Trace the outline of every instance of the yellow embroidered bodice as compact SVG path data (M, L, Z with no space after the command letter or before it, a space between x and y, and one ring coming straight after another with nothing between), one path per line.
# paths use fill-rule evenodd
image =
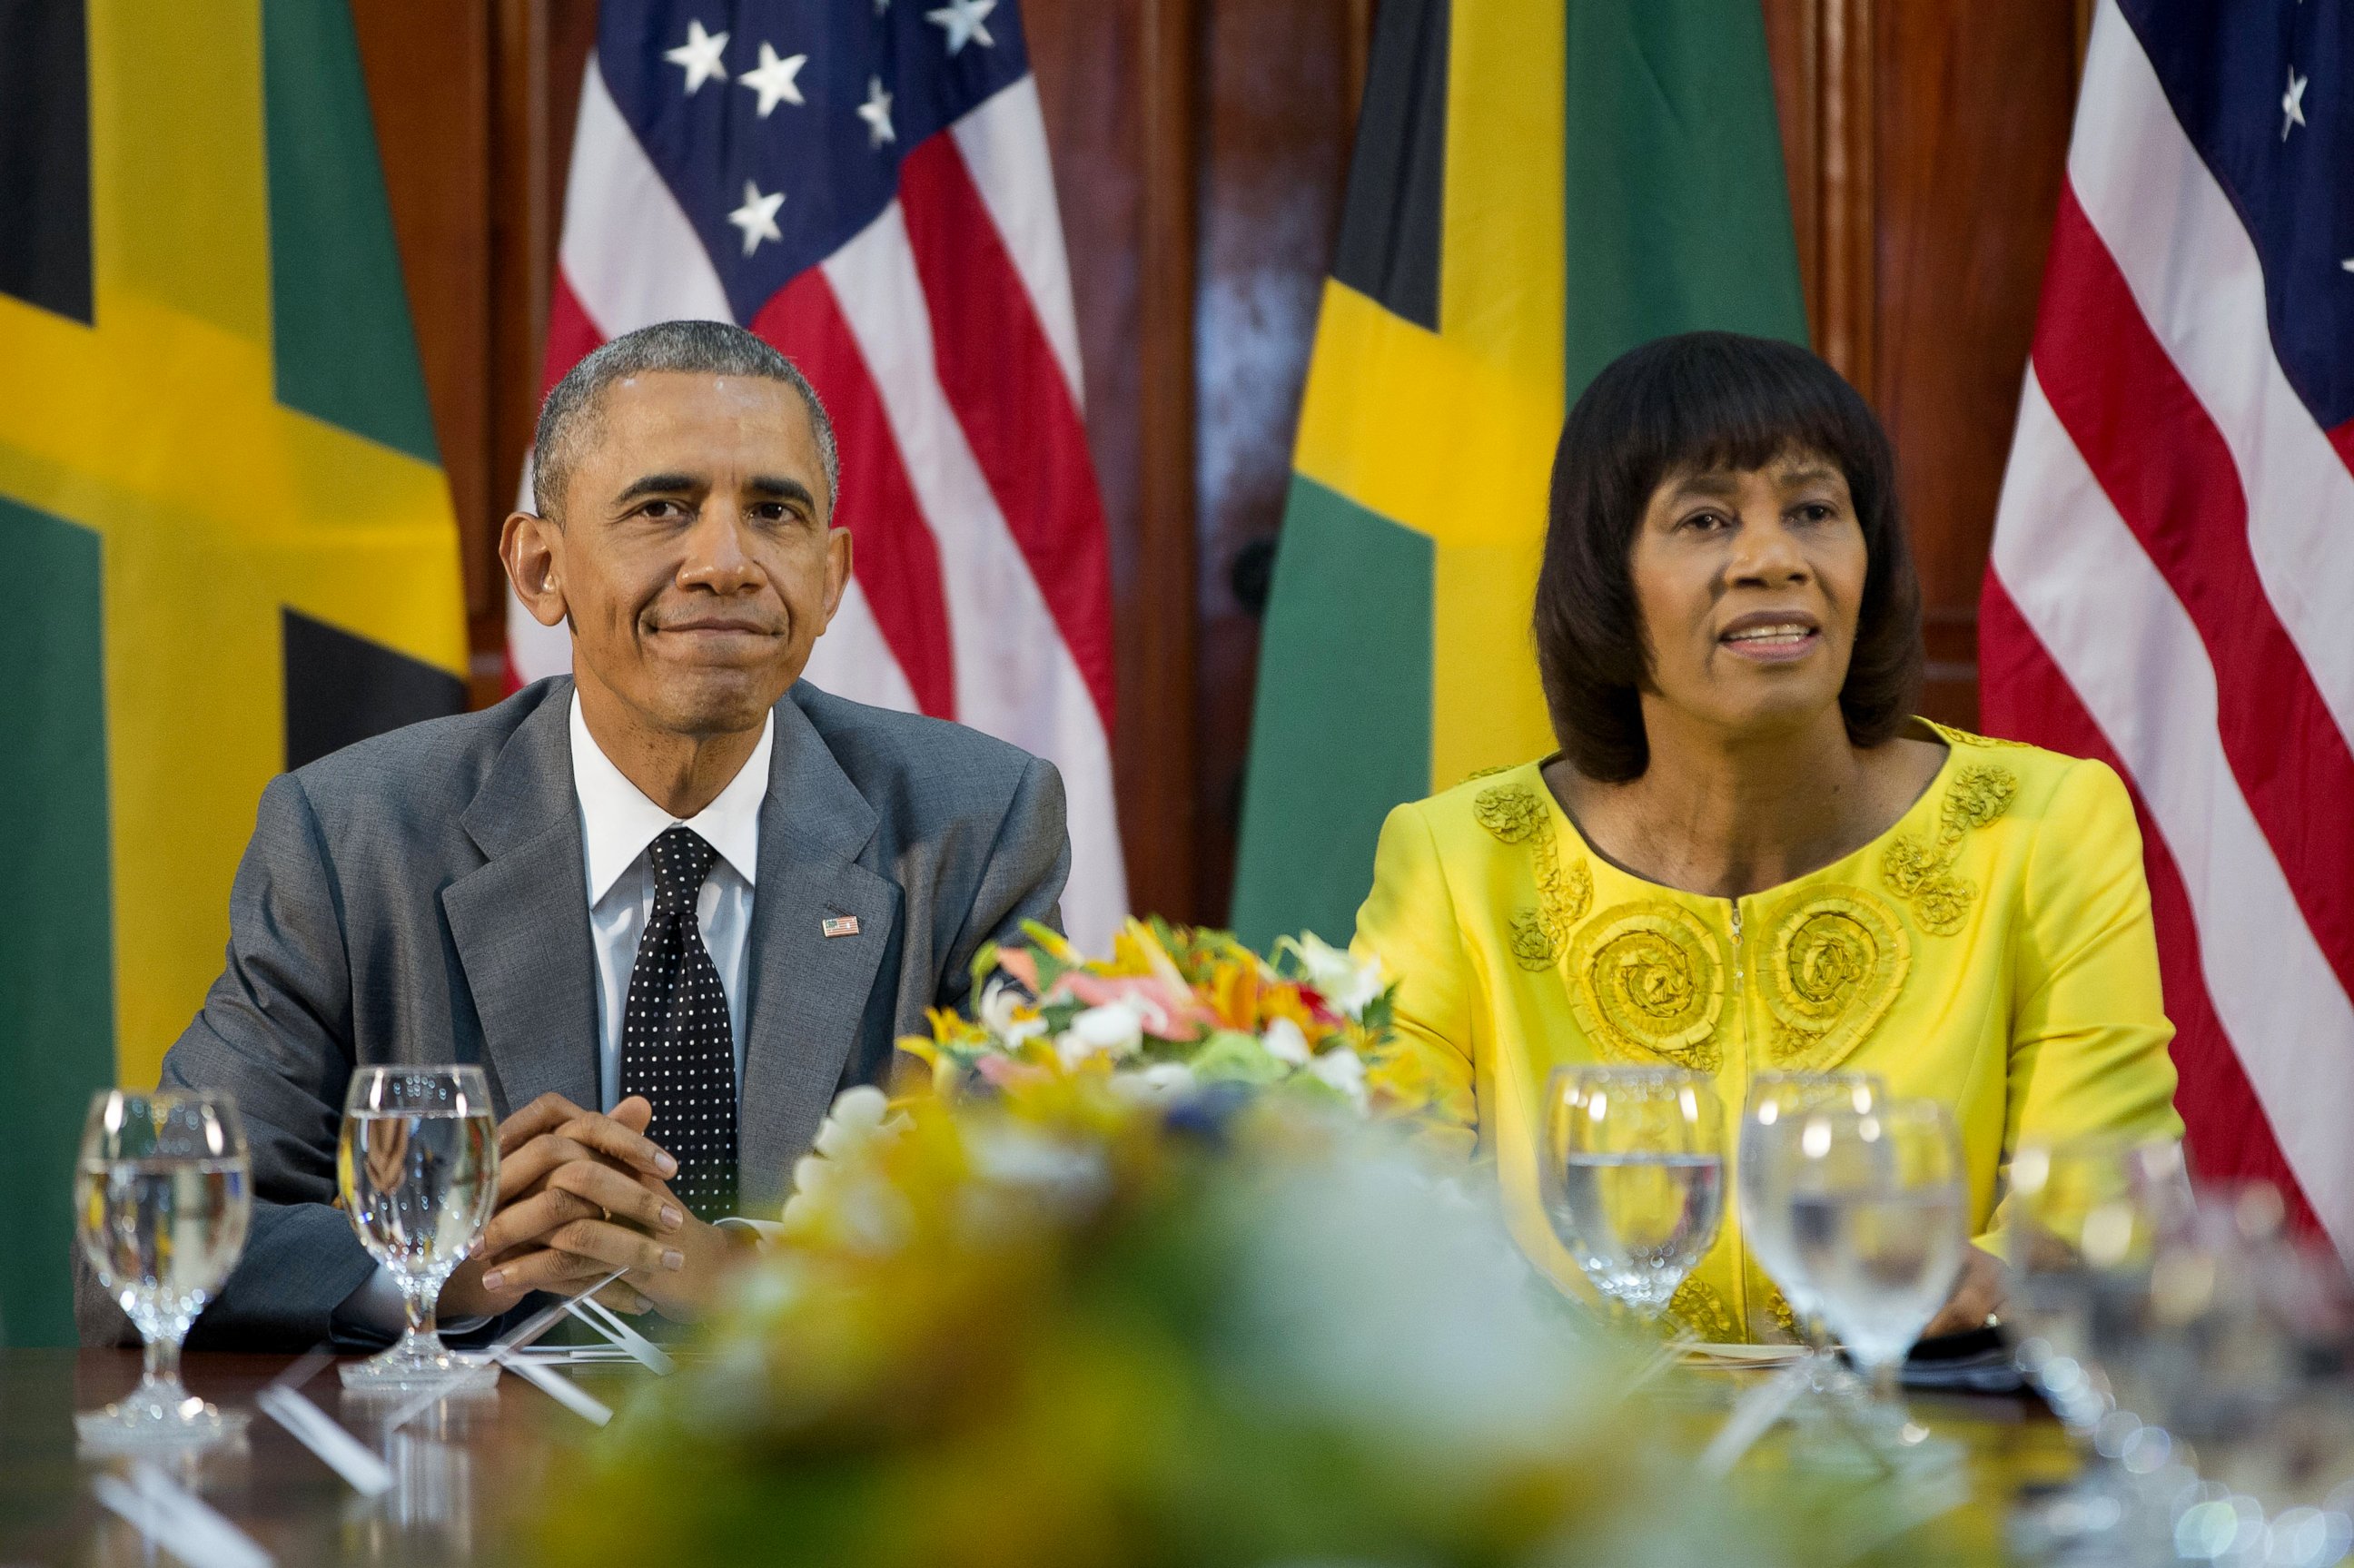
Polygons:
M1894 1095L1935 1097L1956 1110L1967 1157L1975 1232L1991 1245L2004 1169L2021 1138L2111 1129L2148 1137L2180 1137L2138 828L2125 788L2106 766L1934 726L1949 753L1932 786L1885 833L1843 859L1793 882L1731 901L1646 882L1594 854L1552 796L1536 762L1491 774L1392 812L1380 837L1373 887L1359 916L1356 943L1401 980L1398 1036L1384 1080L1408 1088L1436 1140L1494 1162L1514 1234L1533 1259L1575 1290L1585 1287L1544 1220L1536 1184L1537 1101L1553 1067L1595 1062L1681 1065L1713 1075L1734 1126L1753 1072L1843 1069L1878 1073ZM1746 1254L1729 1182L1723 1230L1674 1305L1704 1337L1738 1340L1788 1328L1788 1310Z

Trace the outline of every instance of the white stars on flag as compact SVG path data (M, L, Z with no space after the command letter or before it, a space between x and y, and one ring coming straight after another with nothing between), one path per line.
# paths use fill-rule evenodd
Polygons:
M943 28L946 37L948 53L953 58L969 42L976 39L985 47L993 47L994 42L985 25L986 18L996 7L997 0L949 0L949 4L925 13L927 20Z
M805 53L779 58L770 45L765 41L759 45L759 63L758 69L748 72L739 79L742 86L758 93L758 113L765 121L780 101L801 106L806 102L795 79L809 58Z
M2294 126L2303 127L2306 122L2302 108L2302 99L2310 79L2309 76L2300 78L2292 65L2288 70L2287 89L2281 101L2284 117L2281 138L2285 143Z
M775 218L786 197L781 190L765 195L758 191L756 182L746 180L744 204L728 215L728 221L745 233L743 254L748 259L764 240L781 242L781 234Z
M870 146L878 148L885 143L896 143L896 132L891 117L893 94L884 90L878 76L870 76L870 87L866 101L855 111L870 126Z
M664 53L663 59L685 70L684 92L691 97L706 81L715 78L726 81L728 74L721 57L730 35L725 31L715 35L707 33L699 20L691 20L688 39L682 45Z

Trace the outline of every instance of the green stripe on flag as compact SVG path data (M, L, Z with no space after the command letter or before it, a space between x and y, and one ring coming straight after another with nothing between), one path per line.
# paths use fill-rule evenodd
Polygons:
M1618 354L1664 334L1719 328L1807 344L1807 329L1762 11L1756 0L1570 0L1566 59L1565 387L1570 401Z
M432 463L438 451L386 198L359 53L345 0L264 0L264 117L266 129L275 386L281 403Z
M1356 911L1371 885L1373 853L1381 824L1394 803L1427 793L1430 744L1433 544L1427 536L1398 525L1310 480L1295 476L1289 495L1263 637L1231 923L1245 941L1264 951L1275 938L1306 929L1344 945L1354 933Z
M114 1082L111 877L100 540L95 533L0 498L0 539L21 591L0 632L0 904L16 916L11 939L0 945L0 1058L9 1065L8 1090L0 1108L0 1344L62 1346L74 1344L69 1263L73 1237L71 1182L83 1117L92 1092Z

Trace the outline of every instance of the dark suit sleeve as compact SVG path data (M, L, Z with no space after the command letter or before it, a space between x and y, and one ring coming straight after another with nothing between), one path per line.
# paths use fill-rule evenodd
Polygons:
M234 1096L251 1149L255 1199L250 1236L236 1271L191 1335L195 1345L305 1348L327 1337L333 1311L375 1267L342 1212L331 1206L343 1094L352 1067L352 992L339 895L316 817L299 780L290 774L274 779L262 795L256 828L234 881L227 963L197 1015L167 1054L161 1075L164 1085L225 1091ZM131 1331L120 1312L81 1265L77 1265L77 1316L84 1343L120 1343Z
M1059 898L1068 876L1071 860L1063 784L1056 768L1044 759L1031 758L1021 776L989 852L969 916L950 947L936 1005L968 1011L971 1002L970 965L983 943L1016 941L1024 921L1035 920L1060 930Z

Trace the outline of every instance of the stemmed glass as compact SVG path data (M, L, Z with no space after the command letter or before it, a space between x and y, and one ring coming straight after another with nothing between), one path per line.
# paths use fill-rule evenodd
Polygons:
M407 1325L398 1343L367 1361L343 1367L344 1384L353 1388L399 1388L448 1382L456 1384L495 1379L495 1368L445 1348L436 1330L437 1299L442 1285L479 1242L494 1208L499 1159L495 1115L482 1070L475 1066L368 1066L355 1073L348 1087L337 1160L341 1198L363 1245L388 1270L405 1295Z
M1932 1100L1890 1098L1863 1108L1817 1107L1754 1129L1778 1183L1797 1277L1882 1404L1895 1407L1902 1361L1949 1294L1967 1245L1967 1200L1958 1137L1950 1112Z
M1736 1163L1736 1195L1744 1240L1764 1270L1781 1291L1813 1356L1814 1383L1821 1390L1849 1378L1828 1352L1829 1337L1816 1294L1802 1268L1790 1227L1779 1149L1761 1131L1818 1108L1866 1112L1889 1097L1878 1075L1862 1073L1760 1072L1752 1077L1744 1104Z
M1543 1104L1542 1192L1553 1231L1599 1292L1649 1322L1658 1320L1684 1278L1712 1245L1721 1223L1726 1130L1723 1107L1708 1078L1682 1070L1628 1067L1569 1067L1553 1072Z
M2105 1325L2134 1317L2144 1298L2159 1239L2182 1230L2193 1212L2193 1201L2180 1144L2172 1141L2137 1142L2116 1135L2093 1134L2054 1142L2030 1142L2016 1151L2009 1167L2009 1248L2013 1272L2011 1316L2021 1333L2019 1363L2064 1421L2080 1431L2089 1430L2112 1407L2095 1344L2109 1335Z
M247 1240L252 1206L248 1144L231 1097L218 1093L113 1089L96 1095L86 1120L74 1181L79 1238L90 1267L141 1333L144 1345L143 1374L137 1389L122 1402L76 1415L78 1435L94 1447L123 1449L207 1442L233 1436L248 1425L246 1414L222 1411L188 1393L178 1375L182 1345L190 1330L234 1266Z

